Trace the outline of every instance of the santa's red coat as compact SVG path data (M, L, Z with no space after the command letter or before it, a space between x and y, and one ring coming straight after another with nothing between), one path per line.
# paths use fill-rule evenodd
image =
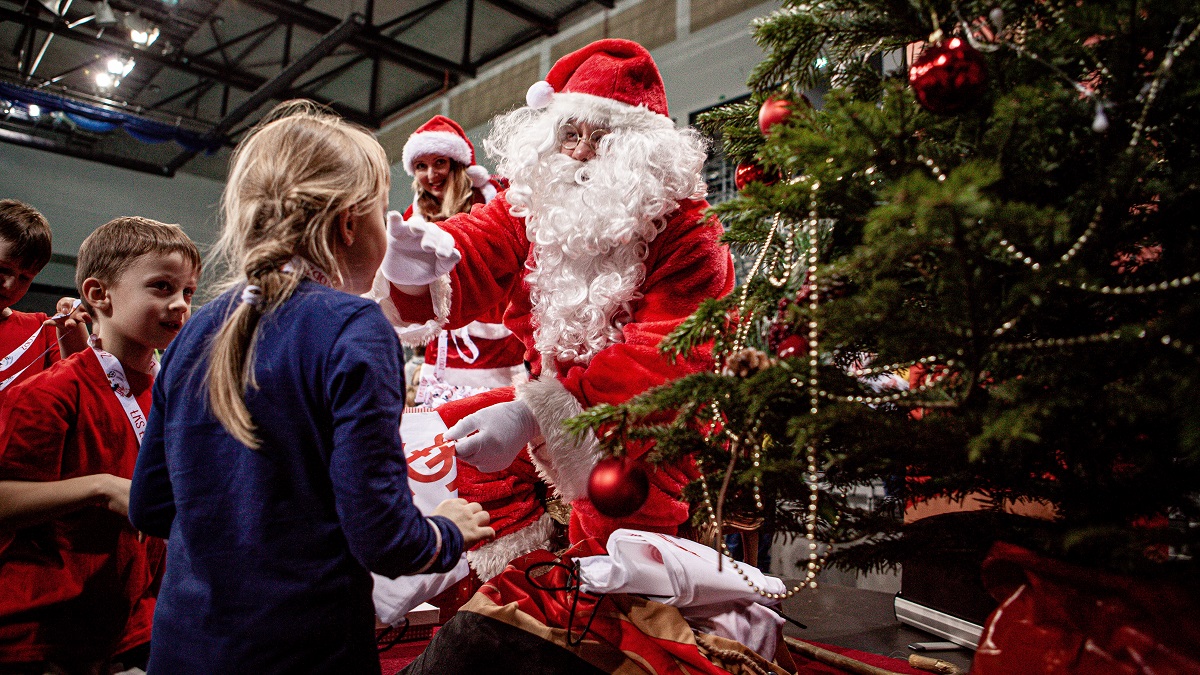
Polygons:
M503 322L525 343L534 378L516 389L515 395L532 407L546 442L532 445L530 456L538 471L573 508L571 540L594 536L603 544L613 529L627 527L673 533L688 517L688 508L680 496L683 485L695 475L693 465L663 466L651 471L652 494L644 508L626 519L613 520L598 514L587 498L587 481L592 468L602 455L593 434L581 440L566 433L561 422L596 404L619 404L651 388L712 366L709 350L697 350L687 359L668 360L658 349L661 340L697 309L702 299L726 296L734 287L733 263L728 248L719 241L723 231L717 219L703 216L708 204L703 199L681 201L677 210L667 216L665 228L648 244L644 279L630 305L631 320L622 327L622 340L599 351L589 363L566 362L544 364L534 347L533 330L537 322L525 276L535 262L523 219L511 215L504 192L490 202L438 224L454 238L462 259L447 276L431 285L428 293L413 296L392 288L389 300L405 321L422 322L447 315L446 328L462 327L503 302L510 303Z

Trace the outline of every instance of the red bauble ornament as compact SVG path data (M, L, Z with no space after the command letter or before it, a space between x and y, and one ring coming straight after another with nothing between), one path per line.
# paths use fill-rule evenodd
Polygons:
M984 56L960 38L955 37L938 44L928 46L918 60L909 69L909 81L921 105L935 114L951 114L975 104L986 89L987 83L987 68Z
M760 106L759 119L759 124L760 130L763 135L769 135L771 127L786 120L791 115L791 103L787 100L770 97Z
M744 189L748 185L752 183L762 183L766 185L774 184L779 178L775 176L768 176L761 166L756 163L751 161L739 163L736 169L734 177L735 186L739 191Z
M808 348L805 340L798 336L793 334L784 338L779 344L777 351L777 355L781 358L802 357Z
M649 496L649 480L645 468L638 462L627 457L607 457L599 461L591 472L588 483L588 496L597 511L610 518L622 518L633 514L643 506Z

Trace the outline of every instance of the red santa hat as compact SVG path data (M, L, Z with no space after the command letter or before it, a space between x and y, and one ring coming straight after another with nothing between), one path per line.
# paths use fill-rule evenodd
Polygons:
M420 157L428 155L438 155L447 157L466 167L466 171L474 187L481 188L489 183L490 175L487 169L475 163L474 147L459 124L446 116L436 115L416 130L405 143L402 156L404 169L409 176L414 175L414 161Z
M559 59L550 70L545 79L532 85L527 92L526 101L529 106L539 109L561 101L570 108L579 111L579 116L600 121L619 115L627 122L632 118L649 115L662 119L669 119L666 92L660 73L648 51L638 43L622 39L601 39Z

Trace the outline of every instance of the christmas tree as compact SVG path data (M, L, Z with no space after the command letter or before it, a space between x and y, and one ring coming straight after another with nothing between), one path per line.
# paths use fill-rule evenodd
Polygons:
M1195 574L1200 515L1200 144L1200 9L1192 1L792 1L753 27L768 56L751 75L752 100L717 109L700 122L740 166L741 196L715 207L735 251L751 260L752 273L730 297L706 302L662 347L675 353L713 346L715 371L684 378L619 407L596 407L572 422L577 430L596 428L607 451L620 456L629 444L654 442L651 463L693 452L705 477L690 488L698 527L763 516L779 530L809 540L808 557L782 573L811 582L826 563L867 571L1002 539L1065 560L1119 572L1185 578ZM979 495L989 507L970 517L901 525L905 503ZM846 497L856 486L885 485L889 499L855 508ZM1004 514L1006 504L1043 503L1054 518L1038 519ZM824 91L820 105L809 105L803 91Z

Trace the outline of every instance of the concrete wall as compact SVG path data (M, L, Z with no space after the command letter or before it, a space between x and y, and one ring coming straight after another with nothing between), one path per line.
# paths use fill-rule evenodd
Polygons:
M54 253L74 257L85 237L97 227L118 216L138 215L169 223L179 224L203 248L215 241L217 229L216 211L223 184L184 172L170 179L8 144L0 144L0 198L14 198L29 204L43 213L51 225ZM57 261L50 263L34 281L39 285L73 288L74 265Z

